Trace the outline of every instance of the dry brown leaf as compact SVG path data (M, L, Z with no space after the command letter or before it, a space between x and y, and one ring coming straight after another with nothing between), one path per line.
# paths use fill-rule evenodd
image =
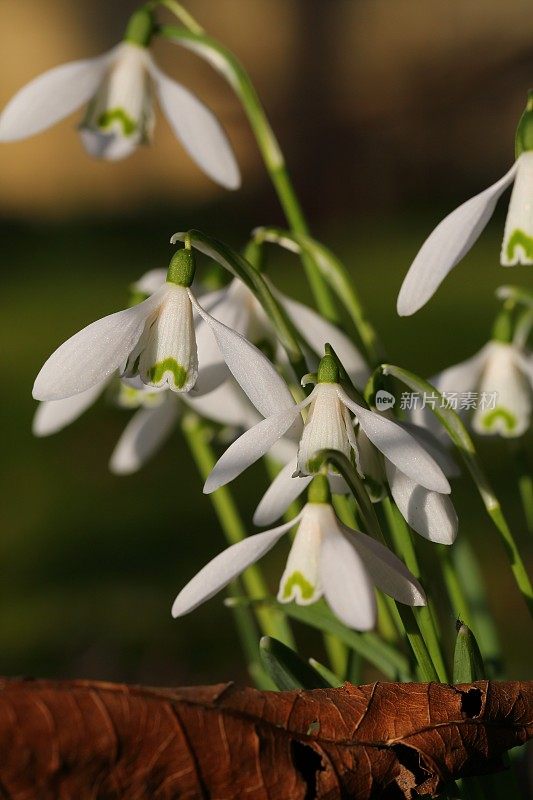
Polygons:
M93 799L164 800L314 800L431 797L449 778L484 772L498 767L501 754L533 736L533 682L481 682L461 686L384 683L308 691L262 692L229 684L204 687L157 689L82 681L68 682L5 680L0 683L0 796L12 800L84 800Z

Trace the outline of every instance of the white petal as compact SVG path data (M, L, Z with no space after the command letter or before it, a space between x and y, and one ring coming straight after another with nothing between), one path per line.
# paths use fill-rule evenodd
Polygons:
M238 383L254 405L264 417L278 412L282 409L294 406L294 400L285 382L264 354L257 348L241 336L214 318L201 307L190 292L192 303L200 315L211 328L214 334L221 352L230 370Z
M531 388L530 383L517 364L513 345L496 342L491 342L490 351L480 385L476 409L471 425L478 434L498 434L506 438L512 438L520 436L528 429L531 415Z
M297 453L298 447L298 442L289 436L290 432L277 441L272 447L270 451L270 457L276 461L281 465L293 460Z
M337 390L341 400L356 416L361 427L371 442L396 466L409 477L421 485L431 490L443 493L450 493L450 486L441 469L421 445L407 432L394 422L362 407L352 401L339 386Z
M411 434L431 456L437 463L448 478L453 477L458 477L461 473L459 466L451 454L445 447L442 441L427 428L413 423L401 420L396 422Z
M151 295L163 286L166 282L167 270L162 268L156 268L146 272L141 278L132 285L132 290L147 295Z
M210 110L193 94L159 70L152 61L149 67L156 89L161 107L174 133L191 157L206 174L216 182L228 189L237 189L240 185L240 173L232 148L219 122Z
M277 298L286 311L295 326L319 357L323 356L325 343L331 344L356 387L363 389L370 375L370 370L363 357L349 338L341 331L310 308L285 296L279 292L275 292Z
M365 566L359 555L339 530L339 524L336 520L334 525L324 532L320 566L324 594L333 612L348 627L363 631L372 629L376 622L376 603L374 591Z
M66 341L49 357L36 378L33 389L34 398L40 400L59 400L82 392L108 377L125 362L143 332L145 324L161 302L162 293L158 292L151 297L134 307L107 316L91 324Z
M141 378L146 385L157 387L166 386L174 392L187 392L195 385L198 374L198 362L193 317L193 312L188 290L184 287L167 283L165 296L155 321L150 330L147 342L140 355L138 370Z
M116 54L114 50L96 58L76 61L53 68L30 82L13 97L0 116L0 141L6 142L20 140L41 132L67 116L88 101L95 93L110 63Z
M493 212L498 199L513 180L517 171L516 162L503 178L479 194L465 202L445 218L435 229L422 246L411 266L404 280L397 300L397 311L400 316L412 315L427 302L450 271L469 251L485 227Z
M277 598L279 603L287 603L293 601L300 605L309 605L316 602L322 595L320 572L321 547L325 529L331 525L331 519L333 512L329 505L309 503L303 509L299 526L291 548L285 569L281 578Z
M418 581L399 559L387 548L367 535L360 532L355 532L343 526L344 533L361 558L373 582L379 589L402 603L413 606L426 605L425 593Z
M190 393L181 396L182 400L201 416L223 425L233 426L241 428L247 428L256 424L260 419L258 413L232 379L230 378L216 389L200 396Z
M414 482L386 460L386 471L392 495L401 514L408 523L415 531L428 540L448 545L452 544L457 534L458 520L454 507L449 496L435 492L430 491Z
M344 409L338 397L336 384L318 383L307 400L311 403L308 416L300 442L298 454L298 469L303 476L317 471L314 460L317 453L324 449L333 449L339 451L349 458L351 450L344 413Z
M518 264L533 264L533 152L523 152L517 162L517 171L507 216L500 260L503 266L510 266Z
M204 488L204 493L210 493L231 481L267 452L275 441L281 437L293 423L300 412L300 407L294 404L292 408L284 409L278 413L263 420L240 436L225 452L217 462L206 482Z
M181 591L174 602L172 609L172 617L179 617L193 610L216 594L248 567L256 562L272 548L285 532L289 530L299 521L301 514L294 519L272 530L250 536L224 550L204 567Z
M282 469L274 479L258 505L254 514L253 521L256 526L264 526L270 524L282 516L292 503L306 488L312 480L314 476L300 477L292 477L297 467L296 458L294 458Z
M59 400L47 401L40 403L33 418L32 431L35 436L42 437L53 434L63 429L81 416L96 400L104 390L110 380L106 378L80 394Z
M109 465L110 471L118 475L128 475L136 472L151 458L169 436L177 420L179 407L175 398L171 396L162 403L153 408L143 408L137 411L130 420L123 432L112 454Z

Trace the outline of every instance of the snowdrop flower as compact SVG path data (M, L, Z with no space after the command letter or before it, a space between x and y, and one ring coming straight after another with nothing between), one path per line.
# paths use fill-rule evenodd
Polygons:
M282 603L293 601L300 605L310 605L324 596L332 610L345 625L358 630L368 630L374 627L376 620L375 586L400 602L413 606L426 604L422 587L401 561L385 547L367 535L349 528L340 522L329 502L329 491L324 476L318 476L310 489L309 500L300 513L292 520L274 529L250 536L226 549L205 566L180 592L172 606L172 616L178 617L190 612L215 595L248 567L261 559L292 527L298 527L281 580L277 598Z
M209 393L227 379L228 373L224 361L254 406L265 416L293 403L292 396L283 380L263 354L245 339L209 315L198 303L190 288L194 275L194 255L186 248L174 254L169 267L166 282L147 299L135 306L108 316L89 325L58 348L43 366L35 382L33 394L36 399L55 401L81 394L107 379L117 371L130 377L138 375L143 384L154 389L166 388L181 393L194 389L199 394ZM193 309L212 329L221 355L217 364L210 363L199 371L193 316Z
M339 384L337 364L332 356L326 355L320 362L317 383L310 395L300 403L293 402L270 415L246 432L230 446L218 461L205 483L204 492L209 493L232 480L263 455L290 429L300 437L297 459L297 475L311 475L321 467L315 458L322 449L335 449L349 458L353 455L358 464L358 448L350 413L354 414L360 427L375 447L409 478L425 488L442 493L450 493L450 486L440 467L410 434L394 422L371 411L352 401ZM303 427L300 413L309 406L309 412Z
M386 496L388 486L397 506L410 527L428 540L444 544L452 544L457 534L458 518L450 497L446 494L429 490L407 476L375 448L361 428L356 435L360 469L368 492L373 502L378 502ZM270 525L283 515L290 505L309 485L313 479L313 475L297 476L296 447L295 452L276 476L258 504L253 518L254 524L261 526ZM406 423L397 423L411 434L421 447L429 453L448 477L458 474L454 461L430 432L423 428ZM331 492L335 494L347 494L350 490L340 475L329 473L328 478Z
M397 308L399 316L407 316L416 312L430 299L446 276L472 247L491 217L498 199L514 180L514 185L506 221L500 261L503 266L512 266L518 264L533 264L533 95L530 91L526 108L518 126L516 140L517 159L511 169L497 182L453 211L434 230L421 248L405 278L398 297Z
M430 380L436 389L447 397L471 393L476 402L461 410L462 415L472 412L471 423L474 430L481 435L497 434L505 438L514 438L523 435L529 428L531 416L533 389L533 357L513 343L493 340L472 357L443 371ZM443 436L442 429L433 414L426 409L414 411L413 420L425 425L437 435Z
M159 70L147 48L154 28L152 16L148 11L142 10L133 15L122 43L99 57L73 62L54 68L35 79L17 93L0 115L0 141L7 142L21 140L45 130L88 102L88 108L80 129L82 142L89 155L110 160L124 159L140 145L150 141L154 125L153 96L154 92L174 133L191 157L210 178L229 189L237 189L240 183L239 171L229 142L217 119L193 94Z

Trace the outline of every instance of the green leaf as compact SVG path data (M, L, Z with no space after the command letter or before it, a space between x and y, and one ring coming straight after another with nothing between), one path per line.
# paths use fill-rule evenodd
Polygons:
M277 687L281 691L285 690L327 688L331 686L319 672L314 669L293 650L273 637L265 636L260 639L259 649L261 661L266 671Z
M337 676L333 671L316 660L310 657L309 663L313 669L319 673L324 679L330 687L337 688L343 685L344 681Z
M469 627L458 619L457 628L457 634L454 655L453 678L453 683L468 683L482 679L486 677L485 669L482 657L475 636Z

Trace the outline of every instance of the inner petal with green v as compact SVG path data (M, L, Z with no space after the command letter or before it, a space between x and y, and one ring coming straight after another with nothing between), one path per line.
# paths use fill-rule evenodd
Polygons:
M481 416L482 426L489 432L495 430L501 430L505 429L510 432L514 431L517 426L517 416L507 409L502 407L498 407Z
M309 601L312 599L315 592L316 587L308 581L302 573L298 571L295 571L283 581L282 596L284 600L289 600L297 595L298 589L301 599Z
M175 386L180 389L184 387L188 376L188 370L171 357L167 358L151 367L149 371L150 381L156 385L161 384L166 374L169 373L173 376Z
M133 135L137 129L137 123L128 115L124 109L119 108L105 110L98 118L97 122L99 129L106 131L110 129L114 123L118 123L122 130L123 135L128 137Z
M529 263L533 263L533 238L520 229L515 229L510 236L506 245L506 254L508 261L513 262L517 261L523 263L524 259L521 256L522 252Z

